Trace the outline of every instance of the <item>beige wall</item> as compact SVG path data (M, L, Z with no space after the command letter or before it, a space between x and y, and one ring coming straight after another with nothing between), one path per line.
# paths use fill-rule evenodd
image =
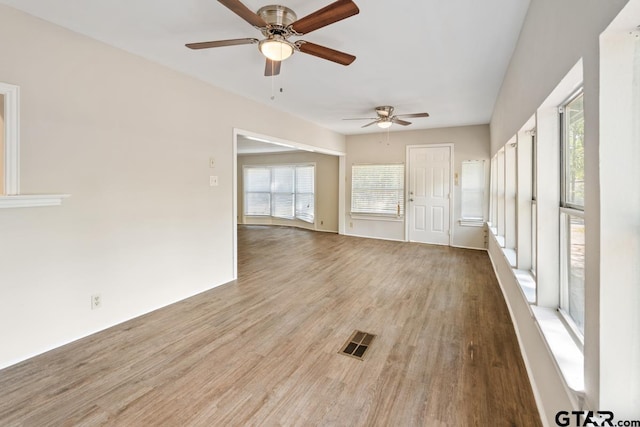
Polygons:
M289 225L321 231L338 232L338 157L310 152L299 152L293 153L250 155L238 155L238 222L248 224L266 224ZM316 167L315 196L315 224L310 224L304 221L273 218L266 219L250 218L244 218L243 198L243 166L248 165L261 165L294 164L296 163L315 163Z
M488 169L490 146L489 127L485 125L470 126L412 131L386 132L371 134L347 136L346 174L347 178L345 209L346 234L395 240L405 240L405 221L397 222L353 219L349 213L351 204L351 165L359 163L406 163L406 147L410 145L454 143L454 173L460 174L462 160L486 160L486 182L488 187L489 178ZM474 248L484 248L484 229L476 227L464 227L459 225L460 211L460 188L458 184L453 190L454 204L453 245ZM485 215L488 215L488 204L489 196L488 191L485 195Z
M0 368L234 279L233 274L233 129L238 128L326 149L345 152L344 137L287 114L231 94L151 62L4 6L0 6L0 56L2 60L1 80L21 87L21 193L71 193L62 206L0 210ZM99 310L90 310L90 296L99 293L103 304ZM219 176L219 187L209 187L209 174ZM216 170L209 169L209 157L216 157Z

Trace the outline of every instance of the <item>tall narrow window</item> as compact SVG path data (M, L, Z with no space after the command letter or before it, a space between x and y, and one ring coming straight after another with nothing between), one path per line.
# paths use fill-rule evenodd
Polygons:
M560 231L561 261L560 282L561 286L560 307L563 313L573 322L580 333L584 334L585 290L584 285L585 253L584 194L585 196L584 177L585 171L583 94L579 92L570 98L560 109L561 133L561 170Z
M245 195L244 206L245 215L254 216L267 216L271 215L271 169L267 167L248 167L244 169L244 191Z
M352 165L352 180L351 213L360 214L387 215L400 216L404 215L404 164L369 164L365 165Z
M491 175L490 184L491 188L490 207L490 216L491 226L494 232L497 233L498 203L498 184L497 159L497 155L491 159Z
M296 184L295 201L295 214L296 218L312 223L314 220L314 203L315 195L314 187L315 175L315 170L314 166L296 166L296 172L295 180Z
M474 161L463 161L461 168L461 219L464 221L478 222L482 224L484 217L484 174L485 164L484 160L476 160Z
M272 210L271 215L275 217L290 219L294 218L295 213L294 196L295 192L294 188L295 172L295 168L290 166L277 166L272 168Z
M498 240L501 247L505 247L505 215L506 211L505 188L505 151L503 147L497 154L497 225L496 223Z
M531 211L531 272L535 277L537 266L537 170L536 172L537 164L536 130L535 129L531 131L532 147L532 186L531 190L532 194Z

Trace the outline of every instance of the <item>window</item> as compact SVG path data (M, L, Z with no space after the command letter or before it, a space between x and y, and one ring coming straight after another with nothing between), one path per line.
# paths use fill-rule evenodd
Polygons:
M254 216L267 216L271 215L271 169L267 167L244 167L244 190L245 194L244 207L245 215Z
M310 223L314 223L315 195L314 189L315 173L315 165L274 165L272 166L244 166L244 213L248 216L270 216L287 219L298 219Z
M298 166L296 169L296 175L295 180L296 184L295 203L295 217L304 221L312 223L314 220L314 211L315 207L314 202L314 186L315 166Z
M505 234L505 164L505 151L503 147L497 154L497 162L496 160L497 171L497 222L496 226L500 244L501 247L505 247L505 242L504 238Z
M497 232L497 222L498 212L497 207L498 191L498 187L497 180L498 182L497 163L497 155L491 159L491 181L490 185L491 189L490 206L490 217L491 225L495 235Z
M352 174L351 214L366 214L404 216L404 164L371 164L369 165L352 165Z
M565 315L568 315L575 324L580 332L584 334L584 298L585 292L584 288L585 254L585 232L584 219L580 216L567 213L563 213L561 219L561 294L560 299L561 303L561 307Z
M517 226L516 220L517 216L517 157L518 145L515 137L505 146L504 159L504 229L505 247L514 251L512 262L512 266L516 267L516 262L517 240L516 236Z
M584 239L585 231L584 218L584 121L583 94L579 91L560 107L561 139L561 186L560 209L560 306L562 313L572 321L582 335L584 331L584 313L585 309L584 300L585 291L584 286L585 250Z
M581 93L561 107L562 139L562 179L561 196L564 207L571 207L583 210L584 206L584 121L583 96Z
M484 168L485 162L482 160L474 161L463 161L461 168L461 219L466 220L477 221L482 222L484 218L484 211L483 207L484 201Z
M531 271L534 277L536 275L537 261L537 183L537 161L536 132L534 128L531 133L532 151L532 184L531 191L532 195L531 210Z

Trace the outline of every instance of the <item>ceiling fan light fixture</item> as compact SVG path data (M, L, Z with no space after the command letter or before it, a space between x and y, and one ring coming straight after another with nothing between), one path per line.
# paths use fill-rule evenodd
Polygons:
M259 49L262 54L267 58L273 61L282 61L288 58L293 54L294 50L293 46L289 43L282 39L273 37L263 40L259 42Z
M382 120L377 122L377 126L383 129L385 129L389 128L392 124L393 123L389 120Z

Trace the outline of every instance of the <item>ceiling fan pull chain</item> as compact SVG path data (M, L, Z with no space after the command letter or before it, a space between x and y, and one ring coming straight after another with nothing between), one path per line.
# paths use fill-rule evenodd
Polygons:
M275 100L274 84L275 84L275 77L272 72L271 81L271 98L270 98L272 101ZM273 64L272 62L272 66L273 68Z

